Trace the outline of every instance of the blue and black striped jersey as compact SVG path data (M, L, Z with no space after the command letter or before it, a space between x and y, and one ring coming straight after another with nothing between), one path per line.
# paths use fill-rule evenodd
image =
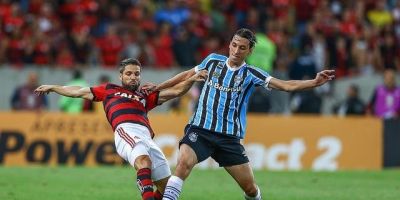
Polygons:
M196 72L203 70L208 70L208 77L202 89L197 108L195 112L190 120L189 124L196 126L219 133L224 134L231 135L239 138L243 138L245 134L246 124L246 120L247 104L255 86L262 86L268 89L269 82L272 77L266 72L258 68L248 65L245 63L238 68L233 68L228 65L226 56L215 54L211 54L203 60L201 64L195 67Z

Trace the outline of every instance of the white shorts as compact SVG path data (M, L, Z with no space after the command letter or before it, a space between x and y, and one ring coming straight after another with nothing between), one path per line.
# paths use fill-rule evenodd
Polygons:
M155 143L152 139L150 135L151 135L147 127L141 125L129 123L123 123L118 125L114 133L115 144L117 152L122 158L128 162L133 166L136 158L142 155L147 155L150 157L152 164L152 180L157 181L167 177L171 175L170 167L165 156L161 150Z

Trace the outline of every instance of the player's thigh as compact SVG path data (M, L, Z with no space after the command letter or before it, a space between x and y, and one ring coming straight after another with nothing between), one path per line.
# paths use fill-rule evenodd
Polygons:
M229 166L225 167L225 169L235 180L244 191L245 191L252 187L255 187L255 181L254 177L253 172L248 162L240 165Z
M140 139L135 138L133 134L129 133L116 133L114 136L115 144L117 153L126 161L130 163L133 166L135 166L135 161L137 157L142 156L149 156L148 150L149 150L147 144Z
M179 151L178 164L196 164L203 161L209 157L215 149L210 145L212 142L210 136L203 130L198 129L190 127L185 129L185 134L179 143Z
M180 145L179 149L178 160L178 164L180 165L185 164L183 165L193 166L197 164L198 162L198 157L194 149L190 146L184 143ZM195 149L198 150L198 148ZM202 156L205 157L207 156Z

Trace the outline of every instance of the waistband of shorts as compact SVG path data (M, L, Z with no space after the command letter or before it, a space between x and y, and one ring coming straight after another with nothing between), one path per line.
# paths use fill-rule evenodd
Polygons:
M200 134L206 134L213 135L219 137L226 138L234 140L240 140L242 139L236 136L230 135L220 132L216 132L211 130L205 129L205 128L190 124L186 124L188 125L185 128L185 132L186 134L186 130L191 129L198 130Z
M129 123L122 123L118 125L115 130L114 132L115 134L117 130L122 127L126 128L130 128L130 127L145 131L146 132L147 132L149 137L150 137L151 140L152 136L152 135L149 129L145 126L139 124Z

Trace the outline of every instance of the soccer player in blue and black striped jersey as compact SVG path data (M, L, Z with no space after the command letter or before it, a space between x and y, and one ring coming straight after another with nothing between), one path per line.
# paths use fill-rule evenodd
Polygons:
M274 89L286 91L293 91L313 88L321 85L334 78L334 70L325 70L318 73L313 80L294 80L286 81L271 77L268 73L245 63L245 58L251 53L256 41L255 35L249 29L239 29L234 35L229 46L229 57L217 54L211 54L198 65L192 69L181 73L159 85L155 89L161 89L169 87L189 77L200 70L208 70L208 78L202 89L197 108L185 129L185 134L180 143L178 161L174 175L169 179L163 199L168 200L178 199L184 181L189 175L193 167L210 156L234 178L244 192L245 199L261 199L261 193L255 182L252 170L244 148L240 141L245 136L247 103L252 92L256 86L261 86L267 89Z

